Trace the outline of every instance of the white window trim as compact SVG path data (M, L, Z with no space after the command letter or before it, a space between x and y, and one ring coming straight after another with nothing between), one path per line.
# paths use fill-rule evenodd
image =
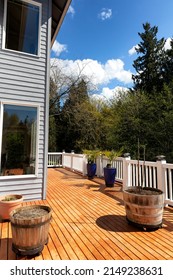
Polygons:
M19 1L31 4L39 7L39 24L38 29L39 27L38 34L38 54L36 55L24 52L13 50L6 48L5 49L6 33L6 29L7 11L7 0L4 0L4 10L3 27L2 45L2 49L6 51L8 51L14 53L30 56L35 57L40 57L41 55L41 28L42 8L42 4L31 0L19 0Z
M1 101L0 104L0 167L1 165L1 158L2 144L2 137L3 123L3 105Z
M15 179L34 178L38 178L38 168L39 144L39 136L40 118L40 106L35 104L19 102L2 102L4 101L0 102L0 123L1 127L0 132L0 163L1 165L1 160L2 142L3 124L3 119L4 105L24 106L28 107L37 108L37 125L36 144L36 155L35 170L35 174L31 174L15 175L9 176L11 175L5 176L0 176L0 180L9 179L10 181L10 179L14 180Z

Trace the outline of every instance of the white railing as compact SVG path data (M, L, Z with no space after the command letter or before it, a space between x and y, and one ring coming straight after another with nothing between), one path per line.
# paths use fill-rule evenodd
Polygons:
M117 172L116 176L116 180L123 183L123 189L127 188L131 186L143 186L156 188L160 189L164 192L165 196L165 204L173 205L173 164L169 164L164 160L160 160L153 162L145 161L145 165L143 161L131 160L130 157L122 158L124 157L118 157L113 163L113 167L115 167ZM86 175L87 173L87 160L84 154L67 153L63 152L64 153L48 153L48 167L64 167L76 172L80 172L81 174ZM98 157L96 162L97 166L96 177L103 177L103 169L107 164L109 160L105 157Z
M62 167L62 154L60 151L59 153L53 152L49 152L48 155L48 167Z
M62 166L70 169L73 171L79 172L83 174L84 176L85 172L85 168L86 162L85 158L83 154L67 153L62 153Z
M165 203L173 206L173 164L165 164L167 163L163 164L163 177L162 177L164 189L165 197Z

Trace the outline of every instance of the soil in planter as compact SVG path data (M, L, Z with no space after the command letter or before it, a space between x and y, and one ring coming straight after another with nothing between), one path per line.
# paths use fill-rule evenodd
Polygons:
M144 195L159 195L163 193L161 190L155 189L148 187L141 188L137 187L136 188L134 187L132 188L126 189L126 192L137 194Z
M14 213L13 217L17 219L23 220L24 219L28 219L28 220L41 217L47 215L48 213L48 211L44 209L40 208L25 208L27 209L22 209L19 211L15 213Z
M13 201L19 199L15 196L8 196L3 199L1 200L4 201Z

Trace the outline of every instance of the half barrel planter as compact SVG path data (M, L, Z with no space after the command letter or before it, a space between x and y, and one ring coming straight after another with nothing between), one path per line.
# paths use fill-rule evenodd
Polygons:
M164 194L161 190L147 187L143 188L147 193L148 190L148 194L142 194L138 192L136 192L134 187L129 187L128 189L123 191L123 197L126 214L126 218L128 222L138 227L140 227L144 229L156 229L162 227L162 223L164 206Z
M48 237L50 221L51 221L52 211L49 206L41 205L34 205L32 206L26 206L16 209L10 213L10 217L12 232L12 249L16 254L21 255L38 255L43 251L44 245L48 243Z

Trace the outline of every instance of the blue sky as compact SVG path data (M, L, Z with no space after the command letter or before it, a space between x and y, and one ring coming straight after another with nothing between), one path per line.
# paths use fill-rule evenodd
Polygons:
M63 71L67 73L70 71L76 73L82 69L82 73L90 79L97 90L97 94L104 95L108 97L112 95L112 92L116 92L116 87L132 87L131 75L135 71L132 65L136 55L133 48L140 42L140 38L137 32L143 32L142 24L148 22L153 26L158 26L158 40L162 37L168 40L165 47L169 47L169 41L173 36L173 0L145 0L141 1L137 0L72 0L71 5L61 27L60 31L52 48L51 57L56 59Z

